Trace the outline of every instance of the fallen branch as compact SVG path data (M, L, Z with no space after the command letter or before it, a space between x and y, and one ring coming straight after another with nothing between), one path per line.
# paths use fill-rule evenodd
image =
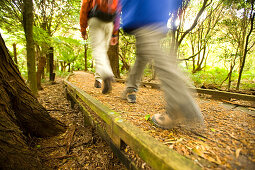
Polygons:
M63 112L65 110L55 109L47 109L47 111L62 111Z
M74 154L70 155L66 155L54 157L51 157L45 160L58 159L64 159L72 157L76 157L76 155Z
M69 153L72 140L76 129L76 126L74 125L70 127L70 133L71 134L67 135L67 144L65 145L67 145L66 149L66 153Z

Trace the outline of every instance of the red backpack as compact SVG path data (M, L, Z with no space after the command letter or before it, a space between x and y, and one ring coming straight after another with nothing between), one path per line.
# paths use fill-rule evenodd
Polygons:
M117 8L119 1L120 0L91 0L92 9L89 14L89 17L96 17L103 21L107 22L111 22L115 20L117 13Z

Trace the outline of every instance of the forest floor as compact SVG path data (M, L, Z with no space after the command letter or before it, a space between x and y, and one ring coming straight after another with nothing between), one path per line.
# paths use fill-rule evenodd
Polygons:
M214 100L205 95L199 96L194 96L201 109L205 122L205 128L202 135L178 127L171 130L163 130L154 126L150 121L147 121L148 116L152 117L155 113L161 113L165 112L165 103L162 91L145 87L141 87L137 94L137 103L133 104L121 99L122 93L126 84L114 82L113 85L113 89L111 93L104 95L101 93L101 89L94 88L94 76L91 74L79 71L81 72L75 72L69 77L69 81L89 94L110 108L120 113L125 120L131 122L138 127L170 148L175 150L179 153L191 159L204 169L255 169L255 131L254 102L248 103L247 107L238 107L234 105L228 104L218 100Z
M39 91L39 95L38 99L41 104L49 111L50 115L54 117L64 123L68 126L67 130L65 133L58 136L46 139L42 139L35 141L36 145L35 146L40 154L46 169L106 169L126 169L124 165L120 163L117 157L113 153L111 149L104 140L97 135L94 130L90 125L85 125L83 116L76 105L72 110L70 102L65 99L63 79L57 77L56 83L52 84L48 83L43 83L43 90Z

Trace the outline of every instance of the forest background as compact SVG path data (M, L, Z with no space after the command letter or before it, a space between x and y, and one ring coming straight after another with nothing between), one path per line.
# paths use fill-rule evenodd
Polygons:
M254 7L254 0L190 0L189 3L184 2L184 8L179 11L179 17L169 16L169 32L161 43L162 48L171 55L177 55L180 68L190 76L196 87L213 88L231 91L249 90L254 92L255 88L255 62L254 58L255 54L254 47L255 44L254 19L255 12ZM12 56L22 75L27 81L34 93L41 88L41 80L44 81L49 76L50 80L54 80L55 74L60 75L66 75L70 72L77 70L82 70L94 72L94 64L91 51L90 39L85 41L81 37L79 25L80 0L33 0L32 15L32 21L25 13L27 6L24 5L23 0L0 0L0 20L1 24L0 31ZM112 68L116 78L125 77L135 60L136 55L135 42L135 38L131 35L129 35L120 30L119 35L119 43L115 46L111 46L108 52ZM153 80L156 78L153 63L148 65L144 72L144 79L149 80ZM30 51L26 48L29 37L32 43ZM28 27L29 21L32 26L32 34L29 34Z

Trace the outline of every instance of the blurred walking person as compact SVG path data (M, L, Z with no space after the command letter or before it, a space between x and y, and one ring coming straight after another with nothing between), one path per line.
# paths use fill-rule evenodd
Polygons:
M82 37L86 40L89 37L86 33L87 26L89 26L89 34L91 41L92 50L92 54L95 60L95 82L94 86L97 88L101 88L102 79L104 83L102 93L105 94L110 92L112 87L111 84L114 76L112 71L107 53L109 46L109 44L113 45L117 44L118 38L117 39L118 34L119 22L118 8L119 0L82 0L82 4L80 12L80 24Z
M186 86L181 73L177 67L176 57L172 51L170 56L163 52L160 46L160 40L165 37L168 31L167 24L170 17L169 14L176 13L182 4L182 0L121 0L122 12L122 26L125 31L136 36L136 54L137 54L135 63L130 72L126 84L126 88L123 94L130 103L136 103L136 95L143 72L146 65L149 61L153 61L156 72L161 82L161 87L164 93L166 103L166 112L163 114L155 114L152 118L153 123L157 126L164 129L170 129L180 124L187 127L190 127L203 124L203 117L198 106Z

